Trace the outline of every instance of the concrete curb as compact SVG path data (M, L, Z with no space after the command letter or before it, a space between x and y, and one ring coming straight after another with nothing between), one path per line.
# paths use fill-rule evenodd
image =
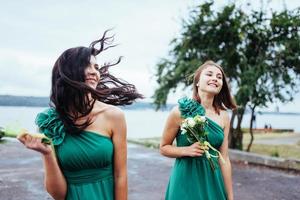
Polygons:
M300 171L300 160L296 159L287 159L274 157L262 155L254 153L230 149L229 151L230 157L231 160L248 162L246 163L253 164L262 165L274 168L277 168L287 170L291 170Z
M296 159L287 159L274 157L248 152L237 150L229 149L229 155L231 160L234 161L241 161L245 163L250 164L261 165L273 168L281 169L289 171L295 171L300 172L300 160ZM145 146L145 147L157 149L159 148L159 142L155 139L139 140L141 139L128 139L128 142Z

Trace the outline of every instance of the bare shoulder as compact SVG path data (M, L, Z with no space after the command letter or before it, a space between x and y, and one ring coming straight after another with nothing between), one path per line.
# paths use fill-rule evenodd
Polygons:
M109 128L111 131L111 136L113 140L114 143L118 141L126 141L126 124L125 115L121 108L118 107L113 105L108 105L107 103L107 108L105 113L106 117L108 120L108 124Z
M225 127L229 126L230 122L230 119L229 114L227 110L222 110L220 113L223 124L224 127L222 128L227 128Z
M169 120L168 121L172 123L170 124L176 124L176 126L180 125L182 121L181 114L179 109L178 106L174 106L170 112L169 117L168 116Z
M124 118L125 118L124 111L123 113L122 109L116 106L107 104L106 103L107 107L105 113L105 114L109 119L116 120L120 120Z
M181 114L178 106L174 106L171 110L170 115L171 116L178 119L181 119Z
M228 121L230 119L229 114L227 110L222 110L220 113L223 120Z
M103 116L104 118L109 120L113 119L122 118L124 117L124 113L119 107L112 105L97 101L95 104L95 111L94 111L99 117L99 114Z

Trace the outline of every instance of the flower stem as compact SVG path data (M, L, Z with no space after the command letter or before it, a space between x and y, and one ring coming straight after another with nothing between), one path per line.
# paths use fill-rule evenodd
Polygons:
M211 167L214 172L215 168L215 167L213 162L210 156L210 153L206 150L204 150L205 152L206 157L208 160ZM188 128L196 139L196 140L202 144L204 144L206 147L206 143L201 141L197 136L192 129L188 127ZM207 146L210 147L210 146L211 145Z

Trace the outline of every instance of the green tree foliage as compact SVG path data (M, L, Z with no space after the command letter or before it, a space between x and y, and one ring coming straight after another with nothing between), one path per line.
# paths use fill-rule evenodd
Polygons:
M4 130L1 126L0 129L0 141L1 139L5 134Z
M170 91L175 91L178 85L182 84L186 87L190 86L191 82L188 78L201 64L207 60L212 60L220 64L224 69L232 87L234 96L239 108L233 112L231 120L230 141L230 148L242 149L242 137L241 124L247 106L249 106L253 116L257 107L265 107L270 102L278 101L282 102L291 101L296 90L297 83L297 78L300 73L300 9L278 12L272 11L268 13L264 11L251 11L247 13L233 4L223 7L219 12L212 9L213 2L207 2L194 8L191 12L188 20L183 21L183 30L181 36L172 40L171 44L172 48L169 57L161 60L157 65L156 75L159 86L155 91L153 97L158 109L165 105ZM251 116L250 127L252 133L252 123L253 119Z

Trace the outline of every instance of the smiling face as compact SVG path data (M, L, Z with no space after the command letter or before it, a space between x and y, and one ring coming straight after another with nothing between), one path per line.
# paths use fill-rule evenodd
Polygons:
M221 71L218 67L211 65L209 65L205 68L204 68L200 75L199 80L197 84L198 88L198 94L200 91L210 93L214 95L218 94L221 90L223 85L223 75Z
M213 106L218 114L220 110L232 109L236 109L237 107L231 95L226 76L222 67L218 64L210 60L209 60L204 63L196 70L194 74L193 87L193 99L201 103L201 96L204 98L206 97L201 94L205 93L209 95L209 96L213 96Z
M85 83L94 89L96 89L97 86L100 79L99 64L98 66L97 61L95 57L96 56L91 56L90 60L90 64L89 66L85 68Z

